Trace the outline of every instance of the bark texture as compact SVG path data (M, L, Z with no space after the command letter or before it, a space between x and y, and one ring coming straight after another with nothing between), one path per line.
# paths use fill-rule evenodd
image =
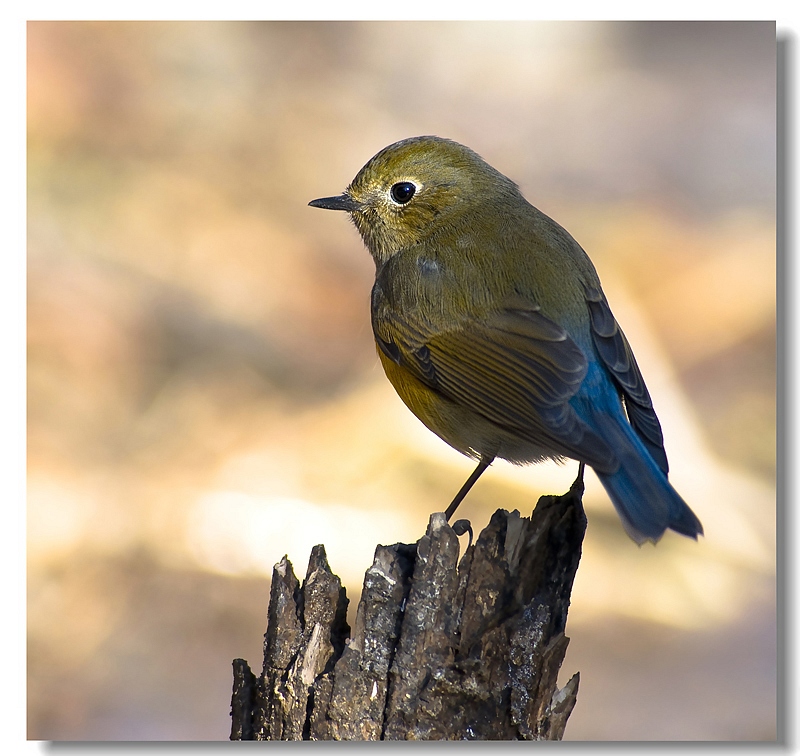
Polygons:
M458 531L465 521L449 526L442 513L432 514L426 534L416 543L376 547L374 563L366 573L352 636L346 618L348 600L339 580L330 570L323 545L314 548L302 587L285 556L273 571L262 674L257 678L243 659L234 660L231 740L416 740L445 739L560 740L576 700L579 677L577 673L559 690L557 678L569 641L564 633L572 585L580 558L585 522L581 500L582 486L577 484L564 496L542 496L530 518L500 509L459 561Z

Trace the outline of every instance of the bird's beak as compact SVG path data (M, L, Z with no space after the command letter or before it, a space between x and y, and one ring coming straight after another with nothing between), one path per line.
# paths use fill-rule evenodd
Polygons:
M338 196L316 199L308 203L310 206L319 208L352 212L359 208L359 204L349 194L345 193Z

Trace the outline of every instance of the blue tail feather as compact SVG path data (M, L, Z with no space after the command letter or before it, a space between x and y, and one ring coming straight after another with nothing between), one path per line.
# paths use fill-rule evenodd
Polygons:
M702 524L686 503L669 482L666 475L651 455L626 418L620 401L609 385L599 392L599 400L592 400L587 397L575 397L578 401L573 405L581 417L613 450L620 466L613 472L595 471L611 499L628 534L639 544L649 540L656 543L668 528L694 539L703 534Z

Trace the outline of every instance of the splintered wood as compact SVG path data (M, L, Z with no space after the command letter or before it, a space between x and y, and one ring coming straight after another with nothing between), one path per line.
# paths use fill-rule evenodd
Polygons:
M314 547L302 587L285 556L273 571L262 674L257 678L244 660L235 659L231 740L431 740L435 739L560 740L576 700L579 677L577 673L559 690L556 680L569 642L564 633L572 585L580 558L585 525L579 485L563 496L542 496L530 519L499 509L459 562L458 536L440 512L431 516L427 532L417 543L377 547L373 565L367 570L352 636L346 618L348 600L339 580L330 570L323 545Z

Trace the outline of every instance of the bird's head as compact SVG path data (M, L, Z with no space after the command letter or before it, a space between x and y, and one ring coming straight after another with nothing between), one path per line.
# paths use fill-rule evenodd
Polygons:
M362 168L342 195L312 200L311 206L348 212L376 262L381 263L400 250L425 241L441 234L458 234L468 225L479 219L482 209L521 199L516 185L489 165L473 151L457 142L433 136L421 136L400 141L381 150Z

